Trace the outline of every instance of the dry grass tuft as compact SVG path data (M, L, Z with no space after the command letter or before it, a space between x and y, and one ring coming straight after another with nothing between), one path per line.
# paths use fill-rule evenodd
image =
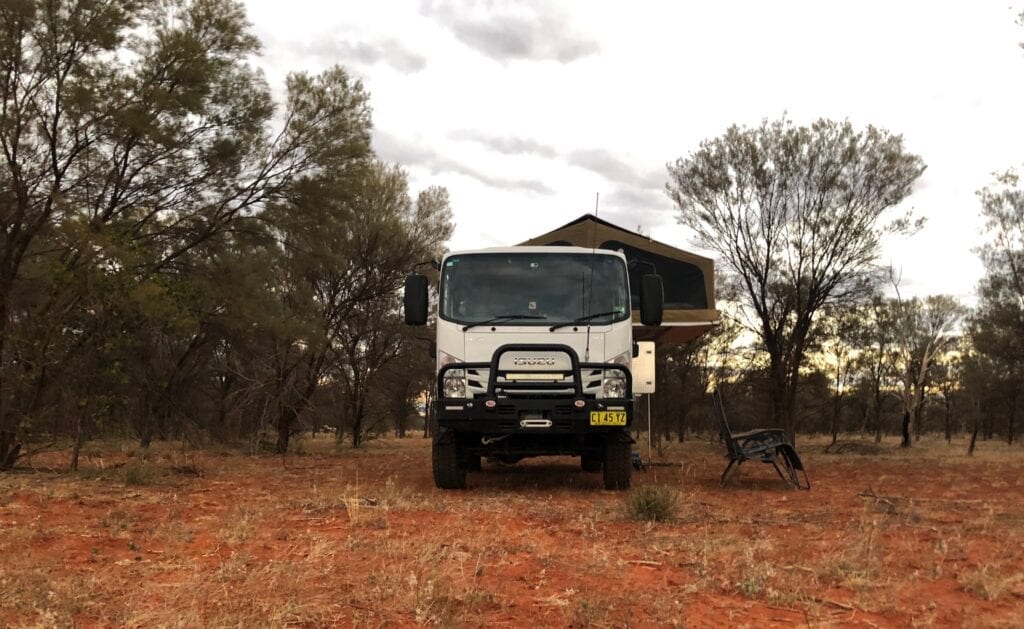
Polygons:
M160 470L155 465L144 462L133 461L121 468L121 476L123 481L126 486L149 486L157 484L160 480L162 475Z
M626 496L626 513L629 518L637 521L656 522L664 522L672 520L676 517L679 500L679 493L674 489L661 485L645 485L634 489Z
M998 564L986 564L979 568L962 573L959 580L965 591L986 600L991 601L999 600L1011 592L1015 592L1015 586L1024 581L1024 575L1014 568L1007 569L1006 565Z
M252 535L256 525L256 513L248 506L244 505L234 508L228 515L226 524L221 530L219 536L222 541L229 544L240 544L249 540Z

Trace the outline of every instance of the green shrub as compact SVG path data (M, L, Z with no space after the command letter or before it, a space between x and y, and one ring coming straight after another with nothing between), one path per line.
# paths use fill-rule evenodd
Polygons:
M627 514L632 520L661 522L670 520L675 517L679 500L679 495L677 491L669 487L656 485L639 486L631 491L627 497Z

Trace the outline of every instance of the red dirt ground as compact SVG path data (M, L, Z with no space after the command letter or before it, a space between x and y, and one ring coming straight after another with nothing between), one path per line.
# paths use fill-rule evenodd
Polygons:
M1024 626L1024 450L987 443L974 458L966 458L961 444L929 443L905 453L887 444L879 455L828 455L814 442L799 445L814 485L810 492L787 490L769 467L749 463L727 488L717 486L724 461L719 449L703 441L672 445L660 460L674 464L634 474L634 486L663 485L678 491L676 518L659 524L632 520L627 513L628 493L603 491L599 474L582 473L572 458L541 459L470 474L468 491L444 492L432 487L428 440L414 438L373 442L363 451L334 450L330 441L307 441L304 448L324 453L282 458L164 451L143 464L132 454L94 446L78 475L27 468L0 475L0 623L12 625L224 626L445 625L468 626L834 626ZM33 461L36 466L59 463L53 458Z

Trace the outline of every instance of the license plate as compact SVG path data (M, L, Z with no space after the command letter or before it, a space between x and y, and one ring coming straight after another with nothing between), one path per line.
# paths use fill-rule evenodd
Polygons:
M627 422L627 413L624 411L592 411L590 414L590 425L595 426L625 426Z

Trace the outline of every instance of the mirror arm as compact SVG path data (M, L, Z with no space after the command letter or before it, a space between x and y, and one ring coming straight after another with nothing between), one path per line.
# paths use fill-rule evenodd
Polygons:
M658 273L656 266L653 262L637 258L631 258L627 263L627 269L633 269L640 265L648 266L651 270L651 273L657 275Z
M440 271L441 269L440 261L436 260L425 260L417 263L413 265L413 271L415 271L422 266L429 265L436 271Z

